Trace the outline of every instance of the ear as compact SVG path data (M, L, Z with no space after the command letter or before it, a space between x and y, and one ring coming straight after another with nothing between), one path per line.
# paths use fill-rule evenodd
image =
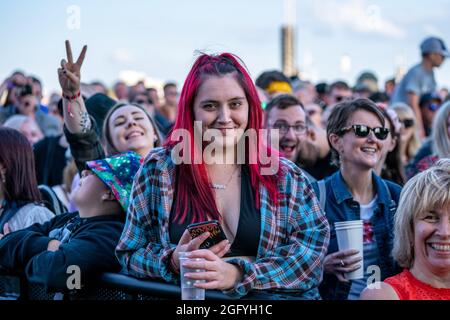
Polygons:
M342 153L343 149L343 144L342 137L338 136L337 134L331 133L329 136L329 140L333 149L335 149L338 153Z
M317 137L315 130L312 128L308 128L307 135L309 140L310 139L312 141L316 141Z
M101 199L104 201L115 201L117 200L114 195L112 191L110 190L106 190L108 191L105 191L102 195Z

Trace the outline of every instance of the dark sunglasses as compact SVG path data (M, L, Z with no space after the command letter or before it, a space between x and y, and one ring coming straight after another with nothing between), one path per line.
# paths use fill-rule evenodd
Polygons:
M349 130L353 130L354 134L358 137L362 138L367 137L370 133L372 130L374 134L377 139L381 140L385 140L387 137L390 131L388 128L380 127L372 128L365 125L352 125L352 126L344 128L343 128L338 132L342 135L349 131Z
M405 120L400 120L401 124L402 122L405 128L409 128L413 126L414 126L415 122L414 119L403 119Z

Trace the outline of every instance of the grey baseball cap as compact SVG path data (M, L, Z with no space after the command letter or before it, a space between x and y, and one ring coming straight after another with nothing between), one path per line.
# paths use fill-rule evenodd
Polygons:
M421 43L420 47L422 54L429 53L438 53L444 56L445 57L450 57L450 53L447 49L442 39L435 37L428 37Z

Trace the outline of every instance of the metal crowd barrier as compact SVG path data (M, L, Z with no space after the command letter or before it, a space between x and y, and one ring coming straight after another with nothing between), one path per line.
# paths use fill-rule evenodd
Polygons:
M115 273L103 273L96 284L89 288L78 290L74 290L63 295L63 300L181 300L181 290L179 286L155 280L148 280L138 279L127 275ZM28 282L24 277L16 274L12 274L0 273L0 300L53 300L58 299L58 293L52 292L47 292L43 286L38 284ZM205 295L207 300L229 300L230 298L219 291L215 290L207 290Z

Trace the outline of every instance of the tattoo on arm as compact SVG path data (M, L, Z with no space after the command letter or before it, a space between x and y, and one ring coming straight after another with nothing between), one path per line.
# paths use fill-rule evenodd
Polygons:
M88 132L91 128L91 121L89 115L86 111L80 111L80 123L81 131L84 133Z

